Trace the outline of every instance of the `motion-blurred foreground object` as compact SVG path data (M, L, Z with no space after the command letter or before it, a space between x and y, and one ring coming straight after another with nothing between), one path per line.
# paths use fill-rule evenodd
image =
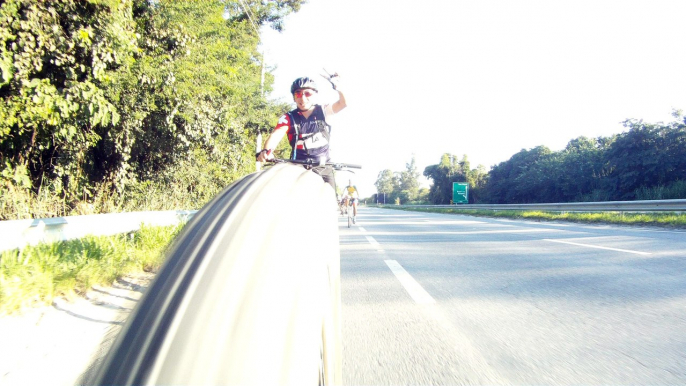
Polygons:
M96 378L98 385L178 384L267 385L287 384L292 385L341 384L340 294L340 259L334 191L317 175L299 166L280 163L265 171L252 174L231 185L197 214L184 230L147 293L139 304L112 348Z

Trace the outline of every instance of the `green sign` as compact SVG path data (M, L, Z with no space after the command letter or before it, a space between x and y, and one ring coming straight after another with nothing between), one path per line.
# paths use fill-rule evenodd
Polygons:
M452 200L453 204L468 204L468 196L469 184L465 183L453 182L453 196Z

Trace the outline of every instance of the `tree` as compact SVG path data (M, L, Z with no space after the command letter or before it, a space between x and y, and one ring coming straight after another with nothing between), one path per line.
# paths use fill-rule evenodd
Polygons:
M605 182L605 188L610 191L612 199L629 200L635 198L637 189L663 186L679 179L683 179L686 171L686 125L682 122L677 121L666 125L662 123L651 124L638 120L627 120L623 124L630 129L626 132L618 135L607 150L605 157L609 173Z
M452 186L453 182L466 182L467 178L463 169L464 165L461 167L457 157L448 153L442 155L440 164L432 165L426 167L423 174L433 182L430 188L428 199L432 204L449 204L452 199ZM467 162L467 167L469 166Z
M299 9L302 0L267 1L199 0L194 2L134 0L123 1L97 0L61 0L57 1L7 0L0 7L0 110L0 185L13 189L30 189L34 194L47 188L64 199L66 209L79 200L91 200L95 194L115 194L127 203L126 197L156 185L169 196L189 194L194 204L199 206L232 180L246 173L254 157L251 146L257 133L271 127L286 106L269 102L262 95L271 88L272 77L268 74L262 84L258 28L265 23L279 30L284 16Z
M137 48L130 2L64 0L51 2L23 0L6 0L0 8L0 85L0 175L16 175L19 169L25 176L5 183L21 182L21 187L38 187L44 179L54 180L58 190L80 191L88 179L87 172L93 166L86 153L101 139L98 129L120 122L120 114L104 90L104 86L116 77L115 73L132 62Z
M396 186L394 174L389 168L380 172L375 183L377 194L380 199L379 201L382 203L394 202L394 200L397 195L395 192L395 186Z
M434 204L447 204L451 202L454 182L467 182L470 188L469 201L473 203L478 201L483 192L488 176L486 169L483 165L478 165L476 169L471 169L471 165L466 154L458 161L458 157L448 153L442 155L440 164L427 166L424 171L424 175L433 181L427 196L428 201Z
M651 190L674 186L671 196L679 195L680 189L675 185L686 173L686 125L679 112L674 112L677 122L650 124L637 120L627 120L624 124L629 131L609 137L588 138L582 137L571 140L563 151L555 152L541 146L528 150L522 150L507 161L493 167L489 174L485 195L488 202L493 203L558 202L618 200L634 200L640 190L642 196L648 195Z
M409 203L417 199L419 192L419 174L416 166L415 157L413 156L410 162L406 164L406 170L401 172L398 185L399 190L398 195L402 203Z
M540 168L535 167L536 163L540 160L551 155L551 150L544 146L539 146L529 150L523 149L508 160L492 168L489 174L488 183L486 188L487 192L487 201L493 203L511 203L534 202L537 196L537 190L542 187L537 178L543 175Z
M570 141L566 147L561 153L557 183L559 187L560 195L553 201L562 202L587 201L600 192L602 179L607 175L604 159L604 152L612 141L601 137L597 138L580 137Z

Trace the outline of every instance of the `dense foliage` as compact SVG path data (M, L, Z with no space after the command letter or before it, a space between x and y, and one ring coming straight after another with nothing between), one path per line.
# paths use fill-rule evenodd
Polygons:
M572 202L587 201L686 198L686 120L676 111L677 122L652 124L634 120L624 121L628 131L610 137L588 138L582 137L571 140L563 151L554 152L542 146L527 150L523 150L491 169L485 191L485 202L496 203Z
M379 203L416 203L425 200L426 193L421 191L419 187L419 173L416 166L415 158L413 157L410 162L406 164L406 170L399 172L394 172L389 169L384 170L380 172L375 183L378 192L370 198L372 202Z
M431 203L438 204L450 204L452 199L453 182L468 182L470 187L469 194L469 201L473 203L480 194L485 182L486 173L485 168L481 165L475 169L471 169L470 163L466 154L459 162L457 156L447 153L442 155L440 164L427 166L424 171L424 176L433 181L429 192L428 199Z
M498 204L655 199L686 198L686 120L679 111L674 111L675 121L667 124L662 123L652 124L637 120L628 120L623 123L628 131L609 137L590 138L582 137L571 140L563 151L552 151L544 146L521 150L506 161L494 166L487 174L483 166L471 171L466 155L461 161L449 154L443 154L440 164L427 166L423 174L433 181L428 198L432 204L446 204L450 202L452 191L452 182L468 182L470 186L470 203L493 203Z
M5 0L0 7L0 185L0 219L55 216L78 212L135 209L190 208L200 206L230 182L252 170L255 135L270 128L283 108L264 99L273 81L268 73L263 84L258 29L264 23L280 30L283 16L299 9L301 0L199 0L195 1L149 0ZM54 205L36 205L41 198L55 201Z
M481 164L475 169L470 169L470 163L466 155L460 160L454 155L447 153L442 155L440 164L432 165L425 168L423 175L433 181L430 189L422 188L420 190L418 179L420 175L417 170L414 157L411 162L406 164L406 170L401 172L394 172L389 169L380 172L376 182L377 194L372 197L374 202L392 204L450 204L452 197L452 188L453 182L470 182L470 202L473 202L474 198L480 196L486 177L486 170Z

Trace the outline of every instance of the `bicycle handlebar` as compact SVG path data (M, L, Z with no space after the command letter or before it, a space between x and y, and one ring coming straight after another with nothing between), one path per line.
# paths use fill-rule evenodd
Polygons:
M362 167L361 165L336 162L316 162L312 160L303 160L281 159L275 158L271 160L267 160L267 162L278 163L289 163L315 167L331 166L336 170L340 170L344 168L348 168L361 169Z

